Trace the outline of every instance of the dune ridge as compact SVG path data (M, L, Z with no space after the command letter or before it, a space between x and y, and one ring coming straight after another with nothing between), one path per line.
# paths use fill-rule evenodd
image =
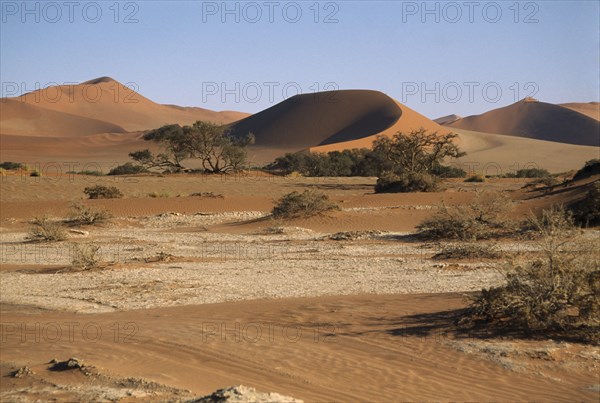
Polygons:
M567 107L541 102L530 98L526 98L511 105L489 111L483 114L469 116L448 124L449 127L481 132L502 134L570 144L594 146L600 146L600 121Z

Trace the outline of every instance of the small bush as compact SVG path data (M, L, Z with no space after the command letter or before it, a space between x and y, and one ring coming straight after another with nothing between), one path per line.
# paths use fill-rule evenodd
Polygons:
M502 254L492 245L472 243L463 243L455 245L447 245L439 252L435 254L432 258L436 260L457 259L496 259L502 257Z
M171 195L167 192L152 192L147 195L151 198L169 198L170 196Z
M600 174L600 159L594 159L587 161L581 169L574 174L573 180L577 180L587 178L593 175Z
M14 170L23 169L26 167L21 163L19 163L7 161L8 162L4 162L0 163L0 168L7 170Z
M117 188L113 186L109 187L100 185L98 185L91 187L86 187L83 192L88 195L89 199L103 199L122 198L123 196L122 192Z
M506 218L506 213L511 209L511 201L506 194L491 191L479 192L471 204L449 207L442 205L434 216L425 220L417 227L422 235L435 239L457 239L465 241L472 241L500 236L510 227L510 223Z
M197 197L212 198L216 198L223 199L224 197L224 195L211 192L196 192L189 195L192 197Z
M272 211L272 216L275 218L283 218L287 219L291 218L306 217L312 216L331 210L338 209L338 207L335 203L331 202L326 194L311 190L306 190L301 193L295 191L284 196L278 201Z
M130 162L123 164L111 169L107 175L130 175L142 173L147 173L150 171L141 165L134 164Z
M464 180L464 182L476 182L478 183L485 182L485 178L482 175L478 174L474 174Z
M537 168L526 168L528 169L523 169L517 170L515 174L513 175L517 178L542 178L549 177L550 175L549 171L545 169Z
M570 226L570 218L562 209L556 208L543 213L540 217L532 218L532 226L538 229L539 244L543 257L532 262L517 266L512 266L512 270L506 275L506 285L482 290L482 294L474 299L465 321L471 322L484 321L496 326L529 332L556 332L565 336L582 338L596 343L600 341L600 266L596 242L587 242L580 239L571 231L566 231L562 228Z
M73 267L79 268L83 270L88 270L97 267L101 261L99 252L101 247L91 244L74 244L72 252L72 259L71 263Z
M40 177L41 175L41 173L39 171L35 170L30 173L30 177Z
M41 218L35 218L32 222L33 226L31 227L26 239L35 242L56 242L65 240L67 238L67 234L63 226L58 222L52 221L46 217Z
M71 205L71 211L70 216L68 222L74 225L94 225L102 223L111 218L111 214L105 210L100 210L89 207L81 203L75 203Z
M597 181L592 184L591 188L587 193L586 197L580 201L571 205L570 208L573 214L575 221L580 224L585 226L600 225L600 181Z
M379 177L375 186L375 193L420 192L433 192L439 190L439 182L434 176L424 173L406 173L398 175L393 173L387 173Z
M467 176L467 172L460 168L451 166L446 166L438 165L430 172L434 175L443 178L464 178Z

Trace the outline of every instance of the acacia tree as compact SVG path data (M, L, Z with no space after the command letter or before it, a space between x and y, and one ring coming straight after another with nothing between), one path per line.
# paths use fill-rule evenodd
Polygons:
M372 145L375 154L380 155L388 164L389 170L381 172L375 187L375 192L391 192L434 191L438 189L438 181L435 175L435 170L441 167L441 163L446 157L457 158L465 155L453 141L458 135L451 133L439 136L437 132L429 133L423 128L408 133L398 132L392 137L378 136Z
M254 136L250 133L245 136L233 136L225 126L207 122L197 121L191 126L168 125L148 132L143 136L144 140L152 141L161 145L165 152L156 155L148 149L131 153L130 157L148 169L155 168L162 168L172 172L180 172L186 169L182 164L185 159L200 159L204 170L211 173L224 173L241 169L246 162L246 147L254 142Z
M458 158L467 154L461 151L453 141L458 135L453 133L449 133L441 136L437 132L429 133L423 128L406 133L400 132L396 133L392 138L385 136L378 136L373 144L373 150L391 163L392 171L397 174L410 173L431 173L441 164L442 160L448 157Z

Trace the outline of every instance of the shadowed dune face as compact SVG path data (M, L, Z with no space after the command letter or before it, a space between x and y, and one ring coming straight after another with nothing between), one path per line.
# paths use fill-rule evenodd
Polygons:
M562 106L529 100L523 100L506 107L496 109L480 115L471 116L452 122L447 126L473 131L504 134L515 136L579 145L600 146L600 122L597 120L576 111Z
M245 134L252 131L256 138L256 145L260 147L285 148L292 150L304 149L317 146L345 142L375 135L393 126L402 116L402 110L395 101L384 94L376 91L360 90L344 90L298 95L293 97L270 108L233 124L232 128L236 134Z

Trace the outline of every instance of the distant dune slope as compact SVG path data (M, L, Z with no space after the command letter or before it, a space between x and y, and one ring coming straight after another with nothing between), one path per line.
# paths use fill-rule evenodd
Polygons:
M435 122L441 125L447 125L456 121L463 118L460 116L455 114L451 114L451 115L444 116L433 120Z
M32 136L60 136L64 137L79 136L108 132L115 133L124 133L125 129L115 124L104 121L43 108L38 106L13 99L2 99L0 102L0 133L5 134Z
M559 104L559 105L573 110L600 121L600 102L590 102L588 103L569 103Z
M473 131L502 134L571 144L600 146L600 121L563 106L545 103L529 99L525 99L509 106L493 110L483 114L466 117L449 124L448 126Z
M204 120L222 123L232 123L249 115L237 112L216 112L200 108L184 107L157 104L107 76L75 85L66 85L50 87L7 100L12 102L0 102L2 129L1 133L19 134L35 136L43 135L72 136L94 133L149 130L167 124L190 124L197 120ZM73 123L68 116L63 115L48 127L40 132L46 121L38 121L43 114L51 120L60 115L52 115L42 110L48 110L58 113L73 115ZM106 123L106 128L96 122L87 129L83 129L82 117ZM25 105L17 111L14 101ZM17 114L20 120L14 119Z
M336 91L297 95L272 107L233 124L232 129L239 134L251 132L256 136L256 147L267 148L276 148L289 151L296 151L302 149L314 149L318 151L329 149L346 148L348 142L358 142L368 148L377 134L394 133L401 130L406 131L422 127L432 130L446 130L427 118L407 108L381 92L366 90L342 90Z
M496 175L515 171L519 169L536 167L546 169L553 173L561 172L581 168L586 161L596 158L600 158L600 148L592 146L586 146L569 144L497 134L476 132L459 129L453 129L459 135L458 144L468 154L457 161L452 161L451 165L457 165L468 171L472 169L487 175Z

